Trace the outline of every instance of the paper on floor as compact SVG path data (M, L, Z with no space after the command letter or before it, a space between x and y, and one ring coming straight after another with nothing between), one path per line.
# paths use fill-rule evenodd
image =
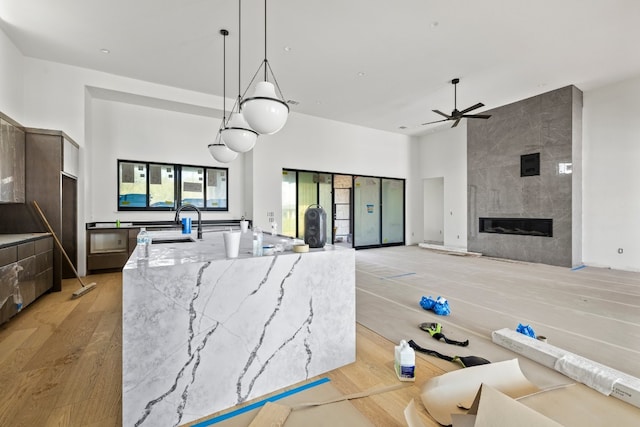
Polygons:
M513 426L524 427L561 427L561 424L558 423L515 400L493 388L483 384L477 394L473 404L467 414L456 414L452 415L452 423L453 427L509 427Z
M540 390L525 377L520 369L517 359L471 367L446 373L428 380L423 387L421 394L421 399L425 407L431 416L442 425L450 425L452 421L451 414L467 414L466 408L470 408L477 394L481 384L486 384L504 393L513 398L524 396Z

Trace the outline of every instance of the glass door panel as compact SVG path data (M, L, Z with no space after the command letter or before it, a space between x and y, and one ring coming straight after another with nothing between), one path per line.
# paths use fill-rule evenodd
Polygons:
M335 218L335 224L336 230L335 235L338 240L350 242L349 234L351 233L350 224L351 226L351 217L350 213L351 207L350 205L351 201L351 188L334 188Z
M380 244L380 179L369 177L356 177L354 181L354 247L359 247Z
M304 238L304 217L306 210L310 205L314 205L318 203L318 196L317 173L309 172L298 172L297 189L298 210L297 235L298 238Z
M404 181L395 179L382 179L382 244L399 243L404 243Z
M319 195L318 204L323 208L326 213L326 243L333 243L332 237L333 223L333 215L331 214L332 198L332 191L333 187L331 174L318 174L318 179Z
M283 170L282 183L282 206L281 233L286 236L292 237L296 237L296 183L297 173L294 171Z

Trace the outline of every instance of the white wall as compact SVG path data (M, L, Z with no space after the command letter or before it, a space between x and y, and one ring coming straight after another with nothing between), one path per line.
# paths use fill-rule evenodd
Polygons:
M93 179L90 187L88 215L84 221L112 221L117 218L121 221L154 220L170 220L174 217L172 212L118 212L117 207L117 159L208 166L229 167L229 212L203 212L202 219L221 219L240 218L244 211L243 191L244 183L244 164L240 158L229 164L218 164L210 155L206 145L213 142L219 123L219 119L112 101L93 98L91 112L91 169L89 173Z
M467 249L467 187L466 124L463 120L456 128L445 127L442 131L422 136L419 141L420 147L421 179L444 177L444 246L463 249ZM422 235L420 241L424 240ZM420 204L424 203L420 199Z
M423 240L428 243L432 243L444 245L444 177L428 178L423 180L423 186L424 224Z
M586 265L603 266L619 269L640 271L640 85L640 76L632 79L602 88L584 93L583 126L583 260ZM619 248L623 248L623 254L618 253Z
M409 178L409 170L411 137L293 113L284 128L279 133L269 136L261 136L253 151L253 210L250 214L256 225L270 230L266 212L273 211L276 218L281 218L281 191L282 169L288 168L357 175L370 175L394 178ZM408 200L407 211L412 210L413 203ZM407 235L411 235L412 230L407 226ZM409 216L407 224L411 224Z
M23 56L2 30L0 30L0 111L14 120L22 124L24 117L24 108L23 89L24 85L23 74L24 63Z

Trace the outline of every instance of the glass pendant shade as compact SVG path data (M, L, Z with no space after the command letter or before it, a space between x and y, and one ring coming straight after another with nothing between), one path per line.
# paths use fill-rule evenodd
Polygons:
M221 137L228 148L235 152L240 153L248 152L254 147L258 137L258 133L250 128L242 112L231 113L227 126L220 131Z
M208 145L208 148L213 158L217 161L221 163L228 163L232 161L236 158L238 154L230 149L224 144L217 140L216 143Z
M251 128L260 134L273 134L279 131L285 124L287 120L289 111L289 106L277 97L274 85L267 81L257 82L253 96L244 99L241 104L241 109L247 122Z

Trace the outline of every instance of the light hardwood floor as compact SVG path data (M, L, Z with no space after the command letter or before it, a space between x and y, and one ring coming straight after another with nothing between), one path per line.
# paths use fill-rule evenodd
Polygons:
M450 354L475 354L496 362L509 356L490 342L490 331L504 327L515 327L518 320L529 321L554 342L618 368L638 376L640 284L640 273L618 272L601 269L585 269L578 272L556 267L434 254L414 246L357 251L357 318L364 326L357 324L357 362L326 374L336 389L345 394L398 383L393 368L393 346L401 339L415 338L422 345ZM64 280L62 292L45 295L0 328L0 426L121 426L122 296L122 277L119 272L87 277L98 284L95 290L73 301L70 294L80 286L76 279ZM352 401L353 405L376 426L405 426L403 412L410 399L418 399L424 381L452 369L451 363L420 354L417 360L417 380L411 387ZM458 339L470 338L473 344L466 348L452 348L429 338L415 326L422 321L439 321L445 324L447 337ZM431 293L449 297L453 315L442 319L418 307L420 296ZM439 426L427 415L422 404L416 404L423 420L430 427ZM523 371L534 372L531 361L522 360Z
M77 299L71 299L71 293L80 286L77 280L64 280L62 292L45 295L0 328L0 426L121 426L122 296L122 277L121 272L88 276L86 282L97 282L96 289ZM393 368L393 343L364 327L357 325L357 362L324 375L330 378L334 387L345 395L376 387L398 384ZM417 358L417 380L412 386L384 394L351 401L375 426L404 426L403 410L409 401L417 395L428 377L444 372L423 359ZM422 411L423 420L430 426L438 426Z

